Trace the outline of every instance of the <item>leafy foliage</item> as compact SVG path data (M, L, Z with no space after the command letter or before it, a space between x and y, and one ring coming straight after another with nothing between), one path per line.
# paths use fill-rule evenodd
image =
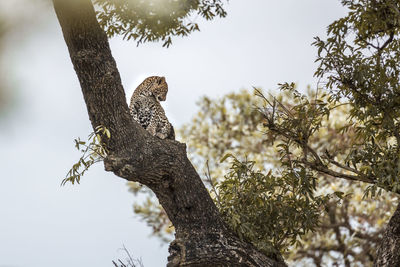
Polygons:
M301 246L289 250L286 256L291 266L312 266L311 261L317 266L372 266L377 252L377 248L382 237L385 225L393 213L393 202L398 200L393 194L383 193L379 199L370 199L366 200L362 198L366 186L353 183L341 180L321 187L325 190L336 190L338 187L349 192L340 203L329 201L326 205L326 212L321 218L321 223L316 232L308 234L300 240Z
M269 142L269 138L263 134L261 126L262 114L257 111L257 106L262 105L262 100L253 96L255 95L245 89L239 93L230 93L219 99L211 99L207 97L203 97L198 103L199 111L193 118L191 122L184 125L179 129L179 133L183 140L189 144L188 149L188 154L192 162L198 167L201 172L206 172L208 165L211 172L211 176L218 180L225 175L230 166L228 162L220 162L220 160L226 153L230 153L234 155L246 155L256 162L254 167L261 168L271 162L265 158L272 154L268 146Z
M400 2L395 0L374 1L364 0L341 2L350 9L347 16L332 23L328 28L328 37L326 41L316 37L314 44L318 49L318 56L317 60L320 64L315 74L322 79L332 95L337 101L346 100L350 105L350 117L358 125L354 125L358 138L363 141L354 144L346 160L346 165L350 167L352 172L364 177L373 183L366 193L374 195L379 187L396 192L400 190L400 146L399 122L400 110L400 42L399 38L400 28Z
M186 36L195 31L199 31L199 24L193 21L195 15L203 17L207 20L211 20L217 16L222 17L226 17L226 12L223 7L223 0L145 0L95 0L94 2L101 8L97 12L97 17L100 24L110 37L117 35L122 35L126 40L134 39L138 44L146 42L162 41L164 46L168 47L172 44L171 36Z
M282 171L280 175L273 175L271 170L266 174L254 169L255 162L246 160L242 162L232 155L228 153L223 159L232 158L232 164L223 181L217 185L217 205L225 219L241 238L250 241L267 254L275 253L280 250L285 250L291 245L295 244L297 239L309 231L314 230L318 224L321 207L328 197L316 197L312 194L316 188L316 178L301 166L292 166ZM285 164L292 164L284 159Z
M76 149L80 151L82 155L77 163L73 164L72 168L68 172L65 178L62 180L61 185L64 185L68 182L75 183L75 182L79 184L81 178L88 169L94 164L102 161L107 155L107 150L102 140L102 136L105 136L106 138L110 138L110 131L103 126L97 126L96 131L89 134L87 142L79 139L81 138L74 139Z

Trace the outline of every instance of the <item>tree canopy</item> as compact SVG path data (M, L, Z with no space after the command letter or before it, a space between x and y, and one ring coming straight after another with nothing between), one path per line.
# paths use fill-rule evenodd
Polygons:
M96 0L93 2L101 8L97 12L97 16L99 23L110 37L117 35L122 35L127 41L131 39L137 41L138 46L140 43L160 41L163 42L163 46L169 47L172 43L172 36L186 36L191 33L200 29L198 24L195 19L197 15L209 21L216 17L225 17L227 14L223 7L223 0L150 0L133 0L127 1L121 0L117 1L103 0Z

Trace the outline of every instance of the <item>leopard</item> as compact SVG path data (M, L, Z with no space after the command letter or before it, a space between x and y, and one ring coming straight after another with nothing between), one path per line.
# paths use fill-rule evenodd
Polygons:
M150 76L145 79L135 90L131 96L129 108L131 116L137 122L152 135L162 139L170 139L175 140L175 133L172 124L170 123L160 102L165 101L168 91L168 86L165 77L155 76Z

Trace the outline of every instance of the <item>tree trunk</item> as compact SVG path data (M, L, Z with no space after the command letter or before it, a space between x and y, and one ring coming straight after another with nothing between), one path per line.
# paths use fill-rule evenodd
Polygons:
M377 252L377 256L373 266L378 267L389 267L400 266L400 203L399 203L396 210L392 216L385 230L383 238Z
M97 23L93 6L90 0L53 0L54 7L63 32L64 38L69 50L71 60L78 77L86 104L90 120L94 129L101 124L111 131L111 139L103 138L109 152L104 162L106 171L113 171L117 176L146 185L155 193L176 230L175 239L170 245L169 249L168 266L284 266L284 262L279 262L267 257L250 244L242 241L226 226L195 169L187 158L185 145L173 140L162 140L152 136L130 117L125 95L116 64L111 54L106 34Z

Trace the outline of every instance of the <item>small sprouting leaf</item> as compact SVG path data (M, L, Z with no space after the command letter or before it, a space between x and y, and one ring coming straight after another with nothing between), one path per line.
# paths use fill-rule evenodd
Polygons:
M224 162L227 158L232 158L237 159L230 153L225 154L220 160L220 163Z
M109 138L111 137L110 131L106 128L104 128L104 131L108 139Z

